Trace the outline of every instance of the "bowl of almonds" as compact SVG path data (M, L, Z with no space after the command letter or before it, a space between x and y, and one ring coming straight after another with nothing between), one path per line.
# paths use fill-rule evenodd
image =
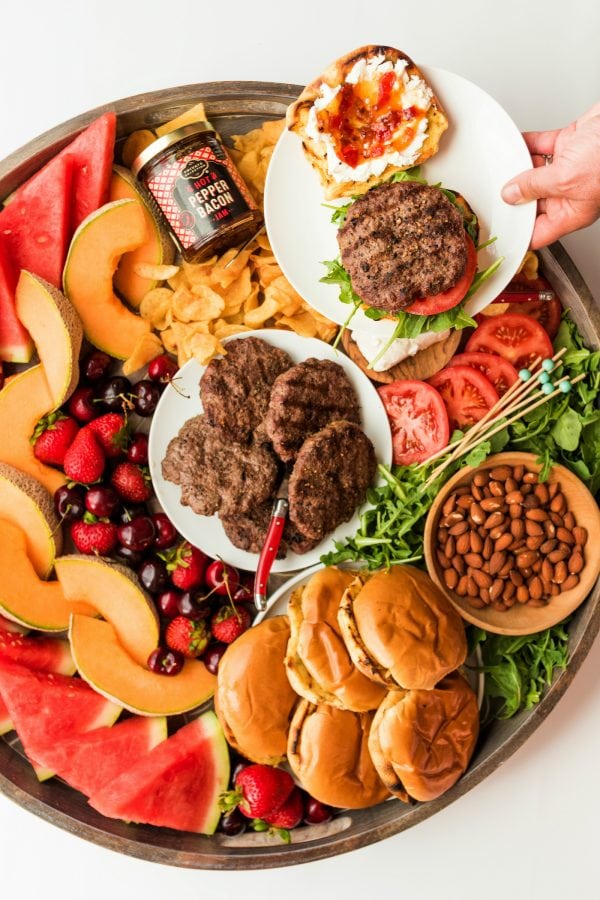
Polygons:
M557 624L570 614L586 599L600 573L600 510L596 501L583 482L568 469L560 465L553 466L546 480L540 481L540 467L534 454L507 452L490 456L481 466L461 468L442 488L431 508L426 521L424 544L428 572L462 616L468 621L489 631L509 635L534 633Z

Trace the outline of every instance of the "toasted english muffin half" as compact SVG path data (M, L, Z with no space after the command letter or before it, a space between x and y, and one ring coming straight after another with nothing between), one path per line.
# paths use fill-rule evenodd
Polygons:
M307 583L293 592L288 604L288 615L290 622L290 638L287 648L285 664L290 683L298 694L313 703L327 703L341 709L363 712L377 708L385 694L385 688L366 677L354 665L341 634L337 618L340 602L345 590L354 579L354 573L327 566L315 573Z
M371 757L381 779L391 793L403 800L427 801L439 797L455 784L467 768L476 744L479 732L479 714L476 695L458 671L447 675L433 690L400 690L389 693L376 712L372 723L368 744Z
M297 100L288 108L286 116L287 127L301 138L305 155L318 174L324 190L326 199L334 199L363 193L395 173L422 163L437 152L441 137L448 127L449 123L447 116L434 92L413 60L400 50L382 45L366 45L345 55L334 62L317 78L304 89ZM353 178L351 172L342 172L338 178L334 177L328 160L331 150L326 140L316 137L314 118L311 113L315 103L343 86L357 65L379 58L395 66L398 62L406 64L405 73L408 78L418 79L427 89L428 103L425 113L426 124L424 130L425 138L414 157L403 165L388 163L379 174ZM373 122L378 121L376 103L371 111Z

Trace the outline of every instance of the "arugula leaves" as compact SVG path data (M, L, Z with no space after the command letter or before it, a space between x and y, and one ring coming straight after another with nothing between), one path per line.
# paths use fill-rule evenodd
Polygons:
M471 652L479 645L484 663L481 669L485 674L485 695L488 699L488 707L485 713L485 720L508 719L521 710L527 710L539 702L545 687L551 683L556 669L565 669L568 662L568 634L566 621L536 634L515 637L493 634L471 625L468 630L469 648Z

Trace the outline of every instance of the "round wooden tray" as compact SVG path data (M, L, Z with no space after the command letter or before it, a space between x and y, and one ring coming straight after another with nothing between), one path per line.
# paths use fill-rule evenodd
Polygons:
M559 673L538 706L507 721L497 722L482 734L469 770L453 789L436 801L408 806L392 800L370 809L347 812L326 825L294 830L293 844L266 844L262 834L243 835L239 838L206 837L147 826L130 825L102 817L87 805L86 798L56 779L39 784L29 763L11 747L7 739L0 739L0 791L29 811L80 837L116 851L155 862L190 868L241 869L285 866L333 856L387 838L431 816L477 785L518 749L546 717L567 688L588 652L600 626L600 587L597 583L587 601L579 608L570 626L570 662L567 669ZM283 118L287 105L298 96L302 87L290 84L251 82L215 82L184 86L131 97L91 111L40 136L0 163L0 199L5 197L71 140L79 131L101 113L113 109L117 114L119 141L135 129L158 126L202 99L209 117L225 137L257 127L263 120ZM570 311L589 347L600 347L600 315L586 286L564 249L558 243L540 253L545 273Z

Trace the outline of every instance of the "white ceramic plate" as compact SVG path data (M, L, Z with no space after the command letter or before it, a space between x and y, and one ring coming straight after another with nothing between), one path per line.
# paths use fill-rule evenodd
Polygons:
M512 177L531 166L531 158L519 130L501 106L478 86L458 75L436 68L423 68L424 75L432 85L452 124L442 137L439 152L423 165L423 174L431 184L437 183L463 194L478 215L480 222L480 243L496 235L496 243L478 253L478 267L481 271L501 255L504 261L494 275L484 283L467 305L467 311L473 315L489 304L503 289L517 270L530 243L536 212L535 202L511 208L500 197L501 187ZM265 217L269 239L281 268L296 290L317 310L335 322L343 325L351 311L350 305L339 302L339 286L319 282L326 271L321 261L338 258L337 227L331 223L331 209L324 205L323 193L317 174L304 156L299 136L285 130L274 151L267 175L265 195ZM352 320L352 328L373 334L388 334L385 320L375 321L368 318L359 310Z
M297 574L289 579L275 591L268 599L267 609L257 614L254 621L255 625L264 619L279 615L285 615L288 611L288 602L293 591L300 585L307 583L313 574L323 568L322 564L318 564ZM483 661L479 645L474 654L467 659L463 673L477 696L479 709L481 710L484 697L484 672L476 670L476 667L483 667ZM341 564L340 568L361 568L357 564L352 563Z
M169 441L176 436L186 421L202 411L199 393L199 381L205 369L194 360L190 360L179 371L175 387L168 385L160 400L153 418L149 438L149 466L155 492L160 503L179 531L186 539L212 557L218 557L235 566L252 571L256 568L258 556L236 548L227 537L218 516L200 516L180 503L180 487L167 481L162 477L161 466ZM258 337L287 352L296 364L310 357L333 360L343 367L358 396L361 412L361 426L373 443L378 462L390 466L392 454L391 432L385 410L373 385L357 366L344 354L336 351L328 344L316 339L300 337L293 332L271 329L264 329L234 336L239 338ZM353 535L359 527L358 511L352 519L344 523L309 553L300 555L289 552L284 559L274 561L272 572L294 571L317 563L322 555L333 548L333 541Z

